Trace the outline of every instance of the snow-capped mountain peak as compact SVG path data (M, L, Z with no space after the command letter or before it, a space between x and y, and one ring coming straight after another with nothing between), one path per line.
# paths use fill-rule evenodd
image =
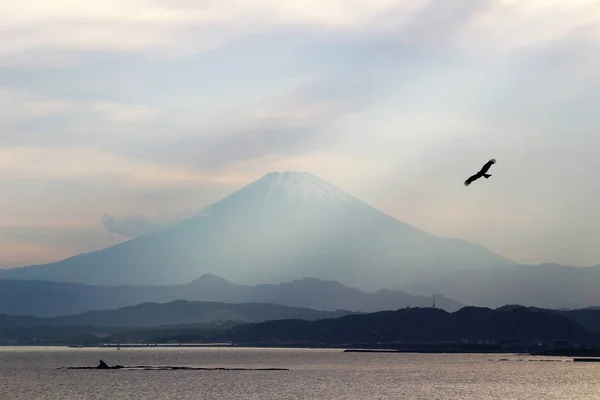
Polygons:
M308 206L312 205L329 206L351 205L363 207L367 205L333 185L309 173L301 172L286 171L284 172L271 172L237 191L206 209L210 213L229 212L235 209L248 209L250 204L258 204L265 207L296 204Z
M268 184L264 196L265 199L276 196L283 196L289 201L305 201L310 203L325 202L338 204L341 203L357 203L358 200L331 184L309 173L301 172L286 171L284 172L272 172L264 176L261 180Z

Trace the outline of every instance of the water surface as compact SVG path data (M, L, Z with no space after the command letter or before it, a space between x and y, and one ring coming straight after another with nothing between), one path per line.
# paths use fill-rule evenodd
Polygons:
M508 399L559 399L600 400L600 363L572 363L569 358L502 355L472 355L344 353L340 350L218 348L171 348L121 349L29 347L0 347L0 400L67 399L258 399L263 400L286 399L421 399L425 400L468 399L473 400ZM205 367L290 368L290 371L154 371L132 370L66 370L57 368L71 366L96 366L100 358L110 365L179 365ZM494 361L503 358L510 361Z

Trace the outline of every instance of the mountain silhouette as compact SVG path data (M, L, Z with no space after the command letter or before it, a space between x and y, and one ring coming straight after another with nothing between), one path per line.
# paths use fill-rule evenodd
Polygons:
M454 239L437 237L400 221L368 205L309 173L272 172L205 209L202 215L188 219L173 228L118 244L107 249L79 255L57 262L2 271L0 276L5 279L57 281L98 285L183 284L205 273L216 273L220 276L246 284L275 283L300 279L309 276L368 290L395 289L412 281L454 271L513 265L511 261L493 253L481 246Z
M56 282L8 280L0 279L0 313L46 317L80 313L91 310L113 309L148 302L170 302L176 300L201 301L233 303L268 303L326 311L345 309L352 311L369 312L402 308L408 306L431 306L433 300L431 296L413 296L403 292L383 290L373 293L369 293L334 282L309 278L281 284L237 285L213 274L206 274L190 283L181 285L147 286L124 286L108 287ZM464 305L438 294L434 297L438 307L451 311L459 310Z
M352 315L315 321L291 320L281 320L234 327L225 337L240 344L266 344L273 345L295 343L317 343L335 346L346 346L350 343L373 343L382 344L420 342L418 343L452 341L456 342L467 341L473 342L486 341L515 341L526 342L556 340L569 340L596 343L599 338L574 321L563 316L532 310L522 307L494 310L487 308L465 307L453 313L431 308L412 308L359 315Z

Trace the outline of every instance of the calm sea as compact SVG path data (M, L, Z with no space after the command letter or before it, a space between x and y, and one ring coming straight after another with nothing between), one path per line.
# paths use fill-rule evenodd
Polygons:
M600 400L600 363L572 363L570 359L506 355L461 355L344 353L340 350L205 348L171 349L166 348L144 349L41 348L31 347L0 347L0 400L23 399L238 399L242 400L301 399L422 399L427 400L456 399L520 399L559 399ZM133 370L65 370L56 368L70 366L96 366L100 358L110 365L179 365L209 367L239 367L250 368L283 367L290 371L155 371ZM498 361L503 357L510 361Z

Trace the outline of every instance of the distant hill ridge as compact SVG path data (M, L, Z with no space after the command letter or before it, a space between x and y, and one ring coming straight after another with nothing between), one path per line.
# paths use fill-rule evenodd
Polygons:
M280 305L261 303L232 304L217 302L194 302L178 300L167 303L144 303L112 310L89 311L85 313L58 317L42 318L27 316L11 316L0 313L0 329L19 327L54 326L85 326L108 327L156 327L166 325L194 324L198 323L213 324L223 321L248 322L255 322L294 318L306 320L312 320L349 315L349 311L341 310L330 312L313 310L306 308L288 307Z
M239 344L260 345L309 345L344 346L358 344L382 346L412 343L458 343L485 344L491 342L518 342L537 349L537 342L564 341L585 345L600 343L600 310L543 310L511 305L495 309L472 307L464 307L452 313L430 307L401 309L374 313L353 313L343 310L327 312L262 303L230 304L215 302L191 302L179 300L167 303L146 303L114 310L93 311L81 314L50 318L0 315L0 342L14 340L30 343L89 343L155 341L197 342L232 341Z
M268 303L327 311L342 309L366 312L402 308L408 306L430 306L433 302L432 296L413 296L404 292L381 290L375 293L369 293L334 282L310 278L279 284L263 284L254 286L236 285L214 274L206 274L188 284L165 286L128 286L106 287L54 282L9 280L0 279L0 313L16 315L28 315L44 317L81 313L90 310L103 310L135 305L146 302L170 302L175 300L206 301L232 303ZM453 311L460 309L464 305L441 295L435 295L435 301L438 307Z
M90 311L85 313L47 318L28 316L15 316L0 314L0 330L33 327L41 328L64 327L133 328L186 327L192 332L194 325L203 324L208 328L224 322L243 324L234 334L235 340L273 340L274 333L278 340L322 340L326 343L336 336L368 341L400 341L488 340L566 340L600 339L600 310L548 310L512 305L501 307L494 310L483 307L464 307L452 313L429 307L411 307L373 313L355 313L345 310L330 312L265 303L249 303L237 304L177 300L166 303L145 303L113 310Z

